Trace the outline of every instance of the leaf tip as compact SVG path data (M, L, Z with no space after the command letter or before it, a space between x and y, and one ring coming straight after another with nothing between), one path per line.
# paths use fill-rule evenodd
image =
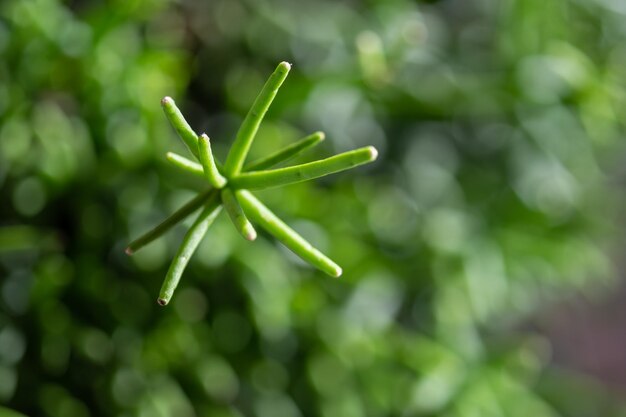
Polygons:
M130 256L134 254L134 252L131 247L127 247L125 250L126 255Z
M244 236L248 241L252 241L256 240L257 236L256 230L252 227L246 227L244 231Z
M167 300L163 298L159 298L158 297L157 302L160 306L166 306L168 304L168 300Z
M278 68L277 69L282 71L283 72L289 72L291 68L291 64L285 61L282 61L278 66Z
M337 278L341 276L343 272L342 268L337 265L335 265L333 269L333 273L332 275Z
M256 231L250 222L248 222L243 226L242 231L243 237L245 238L251 242L256 239L257 236Z
M169 96L166 96L161 100L161 104L163 107L170 106L174 104L174 100L170 97Z
M368 146L367 149L369 153L369 160L372 161L376 160L378 156L378 152L376 148L372 146Z

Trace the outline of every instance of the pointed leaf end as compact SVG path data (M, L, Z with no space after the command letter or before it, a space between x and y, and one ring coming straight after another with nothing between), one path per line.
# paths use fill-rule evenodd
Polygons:
M130 256L134 254L134 252L132 248L131 247L127 247L125 250L126 255Z

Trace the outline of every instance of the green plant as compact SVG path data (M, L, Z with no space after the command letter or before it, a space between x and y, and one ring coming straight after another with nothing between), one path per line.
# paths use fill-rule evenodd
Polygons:
M339 277L343 270L333 261L314 247L286 224L256 198L249 190L257 190L301 182L352 168L376 160L377 150L370 146L339 154L329 158L286 168L268 169L298 155L324 139L323 133L317 132L267 157L244 166L249 149L263 118L290 70L290 63L281 62L265 84L249 111L239 129L232 147L223 165L216 160L212 153L209 137L205 134L198 136L189 125L171 97L166 97L161 101L165 114L189 150L201 163L195 162L177 154L167 153L167 159L181 169L205 179L210 186L150 231L129 244L125 252L130 255L158 237L199 208L204 207L186 234L170 266L158 297L158 304L166 305L170 300L191 257L209 228L224 207L236 229L246 240L256 240L257 234L248 216L305 261L332 276Z

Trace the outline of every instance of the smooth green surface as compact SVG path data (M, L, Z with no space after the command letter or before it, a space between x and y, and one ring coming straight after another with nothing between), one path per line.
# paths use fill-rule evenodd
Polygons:
M194 175L202 178L206 178L203 166L196 162L190 160L180 155L173 152L168 152L166 155L166 160L176 167L180 168L185 171Z
M325 139L325 134L322 132L315 132L284 148L266 157L254 161L244 166L244 171L251 171L267 169L300 155L320 143Z
M258 129L278 90L286 78L291 68L290 64L286 62L281 62L267 81L252 105L241 125L225 162L224 167L226 176L230 177L239 173L245 162L246 157Z
M204 174L209 183L215 188L220 189L226 185L227 181L219 172L214 159L212 152L209 138L206 134L202 134L198 139L198 144L199 158L202 164Z
M248 191L244 190L237 191L238 198L246 214L256 223L262 227L297 255L315 267L334 277L339 277L342 273L342 269L334 262L314 247L294 230L287 225Z
M227 188L221 191L221 196L224 207L237 231L247 240L252 241L256 239L257 235L256 231L245 215L236 196L231 189Z
M243 173L231 179L230 183L233 188L240 189L262 189L286 185L301 182L339 172L374 161L377 157L377 150L370 146L340 154L321 160L299 165L271 170L249 172Z
M198 157L198 137L191 127L189 125L171 97L164 97L161 102L163 110L167 118L189 150L194 156Z
M214 199L218 192L214 189L211 188L200 193L152 229L133 241L126 247L126 254L131 255L146 245L158 238L195 211L212 199Z
M216 191L206 203L204 208L185 235L181 244L173 259L161 288L157 302L163 306L168 304L173 294L188 263L211 225L222 209Z

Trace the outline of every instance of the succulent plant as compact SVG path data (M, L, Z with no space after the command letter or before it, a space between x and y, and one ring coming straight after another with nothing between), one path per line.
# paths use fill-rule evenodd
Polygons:
M377 157L377 151L372 145L343 153L318 161L276 169L269 168L295 157L324 140L323 132L316 132L281 150L264 158L245 165L246 156L264 116L291 68L289 63L281 62L267 81L244 119L223 165L213 156L209 137L205 134L197 135L188 124L172 98L166 96L161 102L166 116L197 162L171 152L165 158L177 167L206 180L208 187L154 228L129 244L125 252L130 255L160 236L195 211L203 209L186 234L168 270L157 300L160 305L168 304L192 255L223 207L237 230L247 240L254 240L258 237L252 222L263 228L308 263L336 278L342 274L342 269L286 224L254 196L250 191L280 186L309 180L345 170L374 161Z

